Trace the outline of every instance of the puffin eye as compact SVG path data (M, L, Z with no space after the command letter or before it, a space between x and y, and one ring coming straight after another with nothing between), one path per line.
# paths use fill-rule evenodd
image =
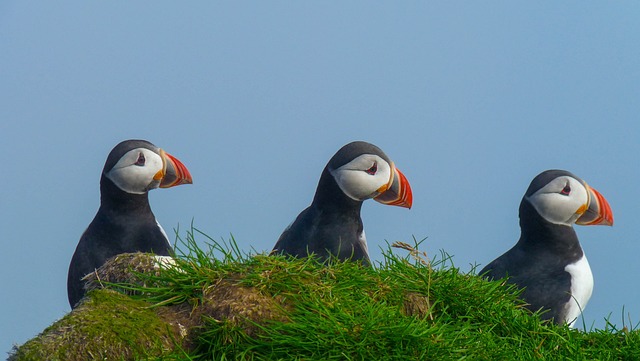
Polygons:
M145 164L145 158L143 153L140 153L136 162L134 165L139 166L144 166Z
M569 195L571 191L571 188L568 182L562 190L561 190L560 194L567 196Z
M365 170L365 172L371 175L375 175L377 171L377 162L374 162L374 163L369 169Z

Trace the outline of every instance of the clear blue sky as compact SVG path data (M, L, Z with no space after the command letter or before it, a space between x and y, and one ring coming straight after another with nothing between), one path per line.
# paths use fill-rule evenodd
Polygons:
M518 204L531 179L543 169L564 168L582 177L609 200L615 216L615 227L578 227L577 231L595 276L595 291L584 315L587 326L604 327L604 317L621 326L623 307L634 324L640 320L639 204L640 198L640 4L636 2L413 2L204 2L142 1L138 2L0 1L0 144L4 173L0 197L3 260L0 264L0 353L29 339L69 311L66 294L67 267L78 240L98 209L100 173L109 150L122 139L145 138L181 159L193 173L194 185L153 191L150 197L154 213L167 231L193 223L214 238L234 236L243 250L269 251L284 228L310 203L322 168L339 147L352 140L367 140L383 148L409 179L415 196L411 211L367 201L362 211L372 259L381 260L379 248L392 241L428 237L422 248L433 256L444 248L463 271L485 264L513 245L519 237Z

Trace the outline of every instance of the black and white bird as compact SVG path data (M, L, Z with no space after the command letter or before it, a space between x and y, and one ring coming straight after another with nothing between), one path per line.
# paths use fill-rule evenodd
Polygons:
M82 278L101 266L108 259L119 254L133 252L150 252L159 255L169 256L173 253L168 237L157 221L149 205L148 191L155 188L167 188L182 184L192 184L192 178L188 170L179 160L147 141L141 140L128 140L120 143L114 147L108 156L100 180L100 207L95 217L81 237L77 246L69 267L67 286L70 305L73 309L85 294Z
M300 213L292 224L285 229L273 249L273 253L304 257L313 254L323 261L333 256L341 260L352 260L370 264L363 223L360 215L363 201L372 198L380 203L410 208L412 204L412 192L408 181L384 152L376 146L366 142L356 141L343 146L329 161L321 175L314 198L310 206Z
M563 170L546 170L533 179L521 202L519 210L521 236L515 246L482 269L479 273L489 279L501 279L508 276L508 282L524 289L521 296L532 311L547 310L541 315L545 319L553 319L556 324L568 323L572 327L591 297L594 281L589 265L572 224L585 225L613 225L613 216L610 206L604 197L584 181L571 173Z

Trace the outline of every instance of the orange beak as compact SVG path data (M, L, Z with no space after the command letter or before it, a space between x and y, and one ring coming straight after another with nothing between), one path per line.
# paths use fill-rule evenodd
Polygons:
M160 188L167 188L183 184L192 184L192 176L184 164L176 158L160 148L160 154L163 160L163 170L157 173L153 179L160 180Z
M412 191L409 183L405 176L394 166L392 166L392 174L389 183L381 188L381 194L375 197L374 200L383 204L411 208L412 204Z
M577 219L576 224L583 225L602 225L613 226L613 216L611 208L608 202L599 192L585 184L586 188L589 193L589 199L586 211Z

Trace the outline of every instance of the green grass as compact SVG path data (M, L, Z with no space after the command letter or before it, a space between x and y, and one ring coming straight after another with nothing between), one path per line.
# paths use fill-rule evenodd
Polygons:
M137 274L146 286L111 284L109 288L136 292L134 296L124 297L132 302L131 314L144 314L151 318L147 326L125 327L140 332L136 339L143 340L154 330L163 330L154 320L166 320L165 329L174 330L169 336L176 344L164 343L161 354L150 348L142 352L134 346L124 359L191 360L546 360L640 360L640 332L633 330L619 330L609 324L606 329L585 332L542 322L537 314L531 314L517 298L518 290L505 286L503 282L488 282L471 273L460 272L444 252L430 260L415 249L419 245L390 248L385 252L383 261L371 269L355 263L332 261L322 265L313 259L292 259L281 256L251 255L242 252L232 238L229 242L218 242L207 237L207 249L198 248L195 238L207 236L192 228L179 243L177 266L163 270L157 274ZM109 290L96 290L91 293L91 301L102 308L103 319L86 320L84 327L102 327L109 322L109 307L123 306L127 301L118 300L114 306L101 299L105 293L114 294ZM22 350L30 349L51 330L45 330L44 334L22 347L15 356L26 355ZM179 315L167 321L166 314L174 311ZM186 334L179 334L177 324L187 328ZM16 360L31 359L16 356ZM68 317L74 319L75 310Z
M134 300L127 296L110 290L92 291L87 301L74 312L64 317L43 331L40 336L22 345L8 360L127 360L136 358L160 356L168 352L172 353L177 347L171 333L162 317L144 301Z

